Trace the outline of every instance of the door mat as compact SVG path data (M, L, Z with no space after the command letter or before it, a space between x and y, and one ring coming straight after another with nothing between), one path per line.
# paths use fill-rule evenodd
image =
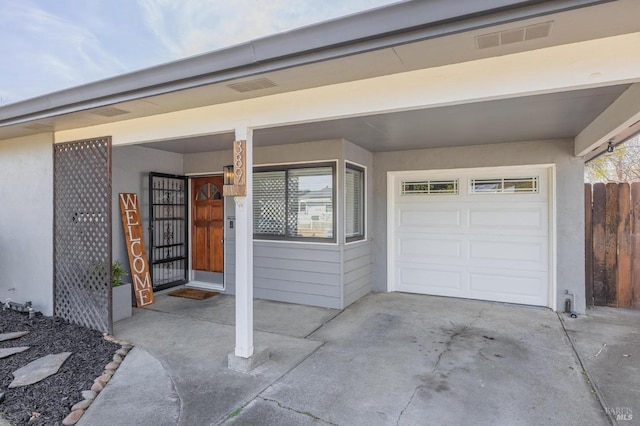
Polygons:
M198 300L202 300L210 298L219 294L219 292L215 292L197 289L189 288L184 288L168 293L169 296L181 297L186 298Z

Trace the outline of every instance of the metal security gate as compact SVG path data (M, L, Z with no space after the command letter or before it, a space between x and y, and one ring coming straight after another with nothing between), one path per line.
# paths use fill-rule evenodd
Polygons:
M111 306L111 258L112 254L111 183L111 137L105 137L54 145L54 314L76 324L104 332L110 332L112 327Z
M154 290L160 290L177 285L186 283L188 279L188 231L187 186L188 182L187 177L157 173L150 173L149 177L150 223L149 227L151 275Z

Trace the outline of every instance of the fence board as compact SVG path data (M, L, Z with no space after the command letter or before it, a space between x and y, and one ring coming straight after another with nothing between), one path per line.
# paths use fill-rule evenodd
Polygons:
M593 284L593 245L592 200L592 188L591 184L585 184L584 187L585 213L585 293L587 306L592 306L594 303Z
M618 185L614 183L610 183L606 185L605 237L605 272L606 304L609 306L617 306L617 242L618 214Z
M593 259L593 283L594 303L601 306L606 304L606 287L605 283L606 279L605 268L605 217L606 191L604 183L597 183L593 185L593 203L592 218L593 228L592 237Z
M628 183L620 183L618 186L618 207L617 256L617 306L623 308L631 308L631 264L632 258L630 220L630 208L631 204L630 195L630 188Z
M632 207L631 234L632 258L632 307L636 309L640 309L640 182L636 182L631 185Z

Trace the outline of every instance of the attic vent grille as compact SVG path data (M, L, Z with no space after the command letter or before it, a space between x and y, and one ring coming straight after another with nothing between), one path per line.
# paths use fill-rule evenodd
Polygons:
M258 90L269 88L278 86L271 80L264 78L254 80L247 81L226 85L230 88L241 93Z
M38 123L34 123L23 127L26 129L33 130L51 130L52 128L51 126L47 125L40 124Z
M517 28L507 30L500 32L493 33L477 36L475 39L477 49L482 49L501 46L503 45L538 39L541 38L548 37L551 33L553 21Z
M131 112L114 107L104 107L95 110L91 112L92 114L99 115L105 117L110 117L127 114Z

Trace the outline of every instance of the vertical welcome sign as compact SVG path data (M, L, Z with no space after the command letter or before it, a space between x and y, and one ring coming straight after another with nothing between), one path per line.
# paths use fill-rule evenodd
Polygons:
M140 307L154 303L154 298L153 291L146 252L142 227L140 217L138 198L136 193L120 193L119 196L122 221L127 248L137 307Z

